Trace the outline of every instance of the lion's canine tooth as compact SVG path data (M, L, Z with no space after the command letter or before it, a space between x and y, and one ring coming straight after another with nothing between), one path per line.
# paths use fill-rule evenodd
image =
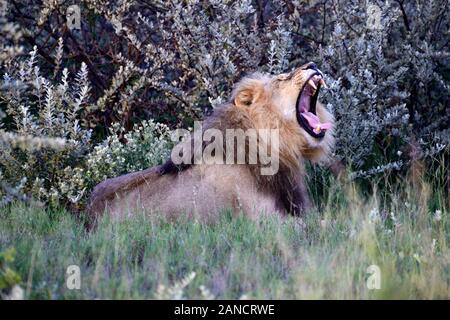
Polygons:
M324 86L325 88L329 88L328 87L325 82L324 79L320 79L320 84Z
M317 88L313 80L311 78L308 82L309 85L315 89L317 89Z

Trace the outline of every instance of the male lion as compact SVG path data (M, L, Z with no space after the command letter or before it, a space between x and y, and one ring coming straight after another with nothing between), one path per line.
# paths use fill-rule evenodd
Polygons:
M172 158L162 165L106 180L96 186L89 201L88 212L94 220L105 211L115 218L121 218L137 212L158 212L171 218L184 214L208 219L215 217L226 209L232 209L234 213L244 212L254 218L262 213L275 214L290 214L298 215L304 212L310 204L304 180L305 175L304 158L316 162L326 159L334 141L331 125L334 117L317 101L320 88L325 85L321 72L314 63L308 63L290 73L273 76L256 73L242 79L234 88L230 101L215 109L203 125L204 130L213 128L223 133L228 129L277 129L279 134L278 144L258 136L258 144L265 144L271 154L279 154L279 166L274 175L261 174L262 162L259 157L256 163L236 164L175 163ZM245 160L249 160L250 141L245 140ZM223 146L224 157L235 151ZM203 142L200 150L205 150L210 142ZM192 140L185 140L184 145L190 147ZM194 161L195 155L189 158Z

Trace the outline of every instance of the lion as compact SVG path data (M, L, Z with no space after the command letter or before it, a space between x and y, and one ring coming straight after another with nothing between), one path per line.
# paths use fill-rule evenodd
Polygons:
M318 100L320 88L326 86L322 73L314 63L310 62L290 72L277 75L254 73L245 77L235 85L229 101L215 108L211 115L206 118L203 124L202 132L211 129L225 133L227 129L252 130L257 131L257 145L266 147L269 155L278 155L278 163L273 174L262 174L261 170L267 163L262 163L262 157L257 156L257 161L252 163L208 163L195 161L198 154L181 153L186 161L180 163L173 160L174 150L171 157L163 165L105 180L95 187L88 202L88 214L94 221L105 212L114 218L120 219L142 211L146 214L159 213L169 218L176 218L183 215L208 219L216 218L225 211L230 210L235 214L243 213L251 217L257 217L265 214L292 215L299 216L304 214L311 206L305 182L305 159L315 163L320 163L328 159L334 143L333 132L334 117ZM277 141L262 137L259 129L271 129L279 135ZM244 157L246 162L250 159L251 139L245 139ZM224 146L220 151L235 160L234 152L237 148ZM177 146L193 146L195 130L190 139L186 139ZM205 151L213 141L203 141L197 149ZM210 154L218 153L219 148Z

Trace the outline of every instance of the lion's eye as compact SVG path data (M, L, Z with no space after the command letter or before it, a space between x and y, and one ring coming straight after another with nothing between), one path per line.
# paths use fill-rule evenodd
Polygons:
M280 81L284 81L289 79L291 78L291 74L289 73L283 73L285 74L281 74L276 77L276 80Z

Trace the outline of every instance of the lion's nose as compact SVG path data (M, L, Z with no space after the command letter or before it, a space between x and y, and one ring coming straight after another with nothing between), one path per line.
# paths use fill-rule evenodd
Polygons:
M307 69L311 69L316 70L318 69L317 65L313 62L310 62L307 67Z

